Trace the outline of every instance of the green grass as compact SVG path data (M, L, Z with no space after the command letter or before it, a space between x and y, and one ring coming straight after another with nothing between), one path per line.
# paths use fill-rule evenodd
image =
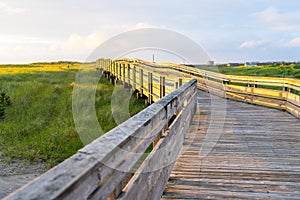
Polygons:
M13 73L0 75L0 89L6 92L11 97L12 105L5 109L5 118L0 121L0 148L2 156L9 160L15 158L24 159L32 161L44 161L50 166L54 166L77 152L83 145L76 131L73 119L72 110L72 83L74 80L77 72L74 70L61 70L63 71L49 72L40 71L33 73ZM98 120L105 133L117 125L113 118L111 110L111 95L115 87L109 83L106 79L101 78L99 82L96 94L96 108ZM130 98L130 114L133 115L146 107L144 101Z
M242 66L237 67L217 66L212 67L204 66L195 66L198 68L205 70L212 71L224 74L231 75L252 76L276 77L296 78L300 78L300 66L298 65L290 64L292 65L274 66L270 65L266 66L258 66L254 67Z

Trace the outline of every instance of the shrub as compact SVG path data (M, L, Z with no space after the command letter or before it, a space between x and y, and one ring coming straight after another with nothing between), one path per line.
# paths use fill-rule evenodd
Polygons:
M0 119L3 119L4 118L5 110L4 106L1 104L0 105Z
M11 105L11 101L9 96L4 92L1 92L0 95L0 119L4 119L5 111L5 107L6 107Z

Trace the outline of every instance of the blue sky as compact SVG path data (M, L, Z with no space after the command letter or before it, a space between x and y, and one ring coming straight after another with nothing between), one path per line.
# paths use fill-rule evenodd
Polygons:
M219 63L226 62L251 61L300 61L300 0L294 0L183 0L154 0L150 1L140 0L132 0L120 1L112 0L108 1L100 0L54 0L50 1L26 0L0 0L0 21L1 25L0 40L0 63L24 63L41 61L72 60L84 61L94 49L109 38L124 32L140 28L161 28L175 31L188 37L196 42L206 49L211 58Z

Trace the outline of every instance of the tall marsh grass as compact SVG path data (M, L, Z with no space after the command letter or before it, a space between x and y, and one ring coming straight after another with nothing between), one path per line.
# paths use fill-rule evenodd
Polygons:
M14 70L5 73L1 70L6 66L0 66L0 89L4 91L9 95L12 102L12 106L6 108L5 118L0 123L0 148L1 156L11 159L15 158L24 159L32 161L44 161L52 167L77 152L83 145L76 131L73 119L72 110L72 91L75 77L77 72L76 68L78 64L53 64L56 70L49 70L52 65L48 63L45 67L45 71L42 70L43 66L38 65L39 70L32 70L33 64L29 64L27 72L25 65L19 66L13 66ZM102 77L99 82L96 94L96 109L98 120L105 133L117 125L113 118L110 105L111 103L111 95L115 87ZM130 103L130 111L132 115L145 108L144 101L131 98ZM94 136L99 137L100 135Z

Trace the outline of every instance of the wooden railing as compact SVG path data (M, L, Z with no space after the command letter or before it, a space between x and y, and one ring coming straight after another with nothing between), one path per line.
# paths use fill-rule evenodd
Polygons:
M245 102L274 108L279 109L286 111L290 113L300 119L300 80L287 78L275 78L267 77L247 76L243 76L225 75L217 73L209 72L197 69L193 69L192 71L188 68L188 72L190 73L192 78L196 78L198 82L198 88L209 92L225 98L241 101ZM188 67L181 66L181 70L184 71Z
M197 79L197 84L199 89L215 94L222 97L245 102L284 110L299 118L300 118L300 80L297 79L285 78L260 77L256 76L241 76L227 75L203 70L183 65L175 64L165 64L159 65L137 59L117 59L104 65L106 70L116 75L116 80L121 80L121 82L131 83L136 77L140 77L143 70L143 76L148 76L147 74L157 71L163 72L166 75L161 74L153 76L149 81L139 82L133 85L133 89L136 89L150 98L149 101L156 101L162 96L164 96L164 90L168 94L177 87L193 78ZM125 74L120 71L125 70ZM158 88L160 86L166 89ZM129 70L129 75L126 75ZM149 84L150 82L154 85ZM161 79L164 76L165 78Z
M169 94L173 91L191 80L190 76L187 74L181 73L175 70L169 69L152 64L148 62L135 59L127 59L117 59L112 61L108 59L98 59L96 65L98 70L103 70L105 76L111 80L111 83L119 84L123 84L125 87L129 87L139 92L140 96L147 97L150 104L157 101L161 98Z
M149 102L155 102L144 110L86 146L73 156L47 172L36 180L28 184L8 197L7 199L82 199L159 199L163 191L176 158L183 144L184 136L188 129L193 115L196 109L196 97L197 85L195 79L185 79L184 76L171 79L170 74L159 73L147 67L142 68L141 63L133 66L131 62L119 60L112 62L108 60L100 60L96 63L101 71L113 81L120 83L139 91L140 95L144 95L148 97ZM144 152L153 144L153 149L149 154Z

